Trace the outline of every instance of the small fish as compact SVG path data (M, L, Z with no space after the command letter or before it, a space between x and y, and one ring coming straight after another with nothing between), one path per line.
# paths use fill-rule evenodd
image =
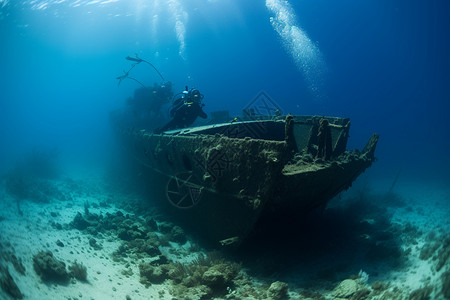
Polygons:
M371 236L367 234L362 234L361 233L360 238L367 240L371 239Z
M227 246L238 242L239 241L239 237L237 236L229 238L219 241L219 242L221 245L222 246Z

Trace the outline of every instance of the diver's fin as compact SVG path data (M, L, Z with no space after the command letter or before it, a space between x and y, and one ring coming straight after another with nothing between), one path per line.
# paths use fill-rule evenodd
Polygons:
M118 86L120 86L120 84L122 81L123 80L128 77L129 71L127 72L124 70L123 69L124 75L116 77L116 79L120 80L119 81Z
M138 57L136 53L136 58L135 58L128 56L127 55L126 60L133 61L137 63L139 63L143 61L143 60Z
M127 60L135 62L130 69L126 74L132 70L136 65L142 62L144 62L150 65L157 73L160 76L164 83L166 82L164 78L161 73L157 70L155 66L149 62L143 59L139 58L138 54L136 52L135 56L136 56L135 58L128 56L126 57L126 61ZM133 80L136 80L138 82L142 85L142 83L141 83L135 79ZM116 79L120 79L120 77L119 77ZM122 78L123 79L127 77ZM133 79L132 77L131 79ZM119 83L120 85L120 82Z

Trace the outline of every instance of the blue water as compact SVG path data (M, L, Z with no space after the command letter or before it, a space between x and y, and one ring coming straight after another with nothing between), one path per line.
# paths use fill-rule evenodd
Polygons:
M287 281L297 300L301 290L319 292L330 297L339 282L359 273L361 278L371 277L369 283L380 281L403 297L413 299L414 290L429 286L433 288L430 299L441 299L450 283L449 257L445 258L441 272L436 269L438 256L444 257L449 250L450 151L450 2L445 0L159 0L0 0L0 287L0 299L10 292L3 285L6 265L27 299L126 299L150 298L173 299L163 293L170 285L155 284L150 288L138 283L140 256L130 256L126 267L110 256L124 245L123 229L131 222L141 230L145 225L142 217L153 216L160 224L168 220L137 194L149 184L140 171L122 172L117 159L121 146L116 143L110 121L110 112L122 108L140 85L131 79L117 80L132 64L124 58L138 56L152 63L167 81L172 82L176 94L187 86L198 88L204 96L205 113L227 109L233 117L253 103L261 91L285 114L347 117L351 119L349 149L362 149L373 133L381 135L375 154L378 159L349 189L329 202L326 210L297 221L287 233L253 238L241 255L252 279L265 283L259 290L263 295L272 281ZM50 250L67 264L78 260L88 267L88 281L64 285L44 284L36 273L32 258L41 250ZM125 214L127 219L117 231L107 227L83 231L72 224L80 213L97 221ZM174 243L160 232L165 244L164 254L171 253L182 259L203 251L188 234L190 246ZM148 64L138 64L130 74L148 87L163 80ZM252 284L238 279L231 287L242 296ZM14 254L25 265L25 275L12 267ZM27 175L51 179L62 173L59 179L26 183ZM96 251L91 243L93 236L106 247ZM133 269L134 275L129 279L123 268ZM423 250L430 254L428 258L420 258ZM58 165L46 160L58 157ZM388 290L381 298L393 298ZM128 186L122 191L116 181ZM163 115L168 118L168 107L164 107Z
M0 0L0 173L4 173L25 153L36 147L57 147L61 158L67 165L103 168L109 161L109 154L115 146L108 121L108 112L121 106L138 86L133 80L124 81L118 88L117 77L131 65L124 58L135 53L153 63L168 81L173 82L175 91L182 91L186 85L199 88L205 96L205 112L225 109L237 115L260 91L264 91L287 113L351 117L352 123L349 147L361 149L373 132L381 135L376 154L379 160L369 172L375 178L392 180L399 169L403 170L403 178L448 182L450 165L448 123L450 92L450 25L448 1L371 0L367 1L285 1L269 0L265 1L185 0L159 1L118 0L104 1L67 0L55 1L24 1ZM141 64L133 72L134 77L148 85L161 81L156 72Z

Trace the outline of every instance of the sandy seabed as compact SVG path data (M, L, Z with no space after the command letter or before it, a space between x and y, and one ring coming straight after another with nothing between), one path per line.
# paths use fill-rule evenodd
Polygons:
M143 213L143 208L135 203L147 202L138 195L121 194L110 189L101 178L85 178L80 180L66 179L48 181L38 186L40 199L22 199L18 209L16 197L7 191L4 181L0 190L0 265L2 269L0 299L89 299L417 299L450 299L450 189L412 184L399 184L394 195L373 192L351 191L332 201L324 214L325 223L333 223L336 230L346 230L346 234L334 234L325 224L320 234L331 237L310 247L323 247L314 258L309 251L294 253L290 248L282 259L271 257L274 252L256 252L252 255L233 255L199 267L179 267L200 264L198 256L207 257L209 253L191 237L155 210L149 208ZM46 278L36 270L36 254L50 251L54 259L64 263L68 274L66 279ZM86 267L87 276L85 280L70 273L69 267L75 263ZM142 250L143 244L149 237L145 232L154 227L153 243ZM284 252L283 247L294 247L282 244L276 255ZM124 231L117 222L128 225ZM20 292L13 290L14 282ZM191 276L198 279L179 278Z

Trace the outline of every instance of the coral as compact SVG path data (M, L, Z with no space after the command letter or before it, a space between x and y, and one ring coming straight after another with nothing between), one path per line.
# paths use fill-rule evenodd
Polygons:
M360 270L358 274L358 278L359 278L361 284L365 284L367 283L369 279L369 275L365 272L362 270Z
M150 228L148 229L154 230L152 231L156 231L158 230L158 226L156 222L153 218L149 217L148 216L145 220L146 225Z
M179 262L175 262L177 263L173 263L167 264L168 273L168 277L176 283L181 283L186 276L190 273L190 271L187 266Z
M435 242L436 243L428 243L424 245L420 253L420 254L419 258L422 260L427 260L431 257L432 257L435 252L440 246L439 244Z
M24 296L18 287L13 278L9 272L8 268L2 265L0 265L0 286L2 290L14 299L22 299Z
M379 281L374 281L371 286L373 291L374 295L378 295L380 294L387 289L388 286L385 284Z
M157 265L161 265L168 264L170 262L168 258L165 255L161 254L162 255L158 255L157 258L152 261L153 264Z
M63 226L59 223L51 221L50 224L54 229L61 230L63 229Z
M226 288L230 282L234 275L232 270L225 264L218 264L220 265L215 265L211 267L203 273L202 278L202 282L206 285L210 287L215 290L221 290Z
M277 300L288 299L288 286L285 282L276 281L271 284L267 292L267 297L272 300Z
M334 296L332 297L341 298L349 298L355 294L358 291L359 287L359 282L355 280L351 279L347 279L343 281L333 290L332 295Z
M140 278L140 282L147 286L164 282L166 279L170 279L173 285L171 292L173 296L185 299L210 299L211 295L224 295L227 291L227 287L233 285L233 281L242 267L238 264L227 261L220 256L215 251L206 256L201 255L190 263L186 264L179 262L169 262L165 256L161 255L150 263L143 263L139 264Z
M78 212L74 218L75 219L71 222L71 226L79 230L83 230L87 228L91 224L81 215L82 214Z
M121 274L127 277L127 278L131 277L134 273L133 273L132 269L125 269L121 271Z
M171 241L183 244L187 242L187 239L183 229L182 228L178 226L173 226L170 232L170 238L169 238Z
M152 284L158 284L162 283L165 279L168 279L167 273L166 269L159 266L153 266L147 263L140 263L139 265L140 277L140 282L145 285L148 286Z
M122 243L117 250L112 253L112 257L113 261L118 262L120 262L124 260L127 256L128 245L124 243Z
M146 238L147 238L147 242L155 247L159 247L160 246L160 242L159 238L157 234L153 232L148 232Z
M22 262L21 258L19 258L11 251L8 251L4 252L0 252L0 259L2 258L6 261L7 261L11 262L14 267L14 268L19 274L24 275L26 270ZM2 249L3 245L0 244L0 249Z
M351 300L363 300L370 299L369 296L371 292L368 288L362 288L358 290L357 290L355 294L351 297Z
M323 295L318 292L306 290L304 291L300 291L300 293L299 293L302 297L298 300L326 300L326 299Z
M158 227L160 232L165 234L169 234L174 226L174 224L166 221L162 222L161 222Z
M219 291L226 288L236 276L239 271L240 267L238 264L233 263L229 263L223 262L223 263L212 265L202 276L202 282L216 291Z
M90 238L89 241L89 245L95 250L100 250L102 249L102 245L98 243L96 239L92 238Z
M133 230L124 228L120 228L117 232L117 236L121 239L125 241L130 241L136 239L142 238L144 234L142 231Z
M43 281L53 281L63 283L67 282L69 278L69 274L67 273L65 263L54 258L52 252L48 251L41 251L33 256L33 266L36 273L40 276Z
M169 276L174 282L189 288L196 288L200 286L206 286L214 294L224 294L229 286L233 285L233 281L241 269L240 265L233 262L227 261L218 254L218 252L211 252L206 256L200 255L197 259L186 265L179 263L169 264L168 267L172 269L167 272Z
M405 296L401 293L403 292L397 289L392 290L394 291L387 291L378 299L383 300L404 300L405 298Z
M426 287L425 287L412 291L409 297L409 300L426 300L430 299L430 296L433 289L433 288L428 286Z
M147 255L151 257L154 257L162 254L158 247L155 245L153 240L148 240L142 239L138 238L140 239L135 239L128 242L129 248L133 249L134 253L146 254Z
M438 261L436 266L436 270L439 271L441 270L443 266L445 266L447 262L450 258L450 236L446 237L443 243L442 249L439 251L438 256Z
M446 299L450 299L450 270L442 275L442 291L441 291L443 295Z
M125 219L122 223L118 225L119 227L117 231L117 234L119 238L126 241L130 241L136 239L141 239L145 237L145 232L141 229L141 225L138 221L134 221L130 219Z
M211 297L213 294L212 290L208 287L204 285L200 285L193 287L189 288L185 286L181 285L174 285L170 290L170 294L176 298L174 299L215 299Z
M69 266L70 276L75 278L80 281L87 281L87 268L82 264L75 261L72 265Z

